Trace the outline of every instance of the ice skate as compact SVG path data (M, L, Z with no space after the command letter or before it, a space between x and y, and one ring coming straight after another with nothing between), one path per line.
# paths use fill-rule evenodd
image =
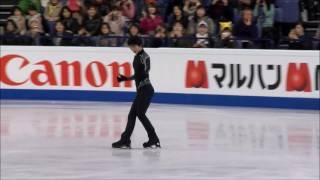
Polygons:
M131 140L127 141L120 139L119 141L115 142L112 144L112 148L127 149L131 149L131 141L129 141Z
M144 143L143 142L143 147L146 148L161 148L160 142L158 138L154 138L156 139L149 139L149 141Z

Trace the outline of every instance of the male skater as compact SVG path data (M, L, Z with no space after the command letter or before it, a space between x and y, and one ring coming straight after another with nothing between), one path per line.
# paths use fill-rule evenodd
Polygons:
M150 62L150 58L148 54L144 50L142 46L142 40L138 37L131 37L128 41L128 45L131 50L136 54L133 61L134 75L130 77L126 77L120 74L117 78L120 83L122 81L135 80L137 92L136 96L132 105L128 116L128 120L125 131L122 134L120 140L112 144L112 148L131 148L131 142L130 138L132 134L136 121L136 117L138 117L147 132L149 139L150 140L142 144L144 148L160 148L160 144L159 139L151 123L145 114L150 104L154 91L153 87L149 79Z

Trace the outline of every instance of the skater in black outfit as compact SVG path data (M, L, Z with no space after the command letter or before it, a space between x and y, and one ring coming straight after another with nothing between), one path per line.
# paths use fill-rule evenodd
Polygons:
M150 141L143 143L143 148L160 148L160 144L159 139L150 121L145 114L150 104L154 91L153 87L149 79L150 62L150 58L148 54L144 50L142 46L142 40L138 37L131 37L128 41L128 45L131 50L136 54L133 61L134 75L130 77L126 77L120 74L117 78L119 82L124 81L135 80L137 91L136 96L132 105L128 116L128 120L125 131L122 134L120 140L112 144L112 148L131 148L131 142L130 138L132 134L136 120L137 116L146 130Z

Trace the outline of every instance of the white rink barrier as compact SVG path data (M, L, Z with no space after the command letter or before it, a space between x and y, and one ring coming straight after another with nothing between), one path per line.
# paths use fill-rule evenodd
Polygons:
M320 109L319 97L320 81L320 68L319 51L256 50L214 49L193 49L160 48L156 49L145 49L151 58L151 68L150 77L156 92L153 102L166 103L213 105L240 106L285 108L310 109ZM128 76L133 74L132 63L134 55L128 48L80 47L47 47L13 46L0 46L1 53L0 80L1 99L55 100L113 101L131 101L134 95L135 87L134 82L117 83L116 78L119 72Z

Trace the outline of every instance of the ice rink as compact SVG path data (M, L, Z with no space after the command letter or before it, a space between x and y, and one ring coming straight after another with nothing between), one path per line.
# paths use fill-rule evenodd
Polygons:
M1 180L147 180L319 180L319 111L282 110L276 109L237 108L225 107L152 104L148 112L149 117L153 123L161 140L162 149L150 150L142 148L142 143L147 140L146 132L138 121L132 138L132 150L116 150L111 148L111 143L118 139L125 126L130 103L72 102L22 101L1 101Z

